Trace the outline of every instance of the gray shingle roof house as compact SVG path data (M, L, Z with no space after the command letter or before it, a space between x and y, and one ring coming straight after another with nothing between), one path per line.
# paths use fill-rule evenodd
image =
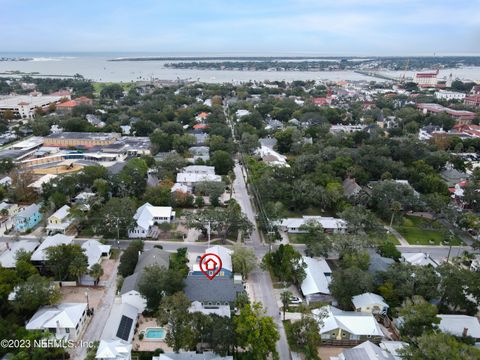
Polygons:
M144 252L140 254L136 267L134 272L136 273L144 270L145 267L152 265L157 265L162 266L167 268L169 267L170 255L169 253L163 250L156 248L152 248L152 249Z
M356 195L363 189L356 183L355 179L350 178L346 178L343 182L342 184L344 192L345 197L351 197Z
M453 167L452 165L448 164L445 168L440 174L440 175L445 182L446 182L449 187L451 187L460 182L466 180L469 176L465 173L458 170L454 168Z
M210 280L203 275L189 275L185 280L185 287L184 291L186 295L192 302L197 301L205 305L211 305L234 304L238 294L244 292L243 284L235 282L233 278L224 278L216 277L212 280Z
M120 292L122 299L122 303L129 304L137 308L139 313L144 312L146 305L146 301L140 293L139 294L138 287L139 283L145 268L152 265L158 265L162 267L168 268L170 255L168 252L161 250L157 248L153 248L140 254L134 273L124 279Z
M374 274L377 272L383 272L387 271L390 266L391 265L396 262L393 259L389 258L383 257L375 252L369 252L370 256L370 264L368 270L369 273Z

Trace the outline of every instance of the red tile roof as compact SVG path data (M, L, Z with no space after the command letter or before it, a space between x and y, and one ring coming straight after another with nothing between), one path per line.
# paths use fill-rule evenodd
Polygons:
M329 105L329 100L327 98L323 97L316 97L318 98L313 98L313 100L314 104L320 106L324 106Z
M56 106L58 108L72 108L78 106L76 105L80 105L76 102L77 101L71 100L69 101L68 101L61 103Z

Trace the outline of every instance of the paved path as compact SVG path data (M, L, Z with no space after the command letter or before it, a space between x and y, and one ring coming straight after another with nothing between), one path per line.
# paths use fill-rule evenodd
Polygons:
M84 332L82 339L84 341L98 341L100 338L108 318L115 299L116 289L116 284L118 265L118 260L109 279L106 284L106 291L99 306L94 309L94 314L89 323L86 330ZM75 347L71 354L73 359L85 359L88 348L86 347Z
M393 234L400 243L401 246L410 246L410 245L406 239L396 230L392 227L388 226L384 226L384 227L389 233Z
M248 193L245 178L245 172L242 166L236 161L234 169L235 179L233 185L233 198L237 201L241 208L243 213L245 214L252 224L256 223L255 211L252 205L250 197ZM252 240L254 245L258 245L262 242L256 226L251 235L250 240Z

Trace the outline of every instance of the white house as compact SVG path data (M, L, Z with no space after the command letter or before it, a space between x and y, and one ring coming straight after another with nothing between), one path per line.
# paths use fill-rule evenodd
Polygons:
M319 322L321 335L323 340L339 341L346 340L362 340L383 338L384 335L374 316L370 313L366 313L351 311L344 311L332 306L327 306L312 310L312 313L321 319Z
M39 179L28 185L28 187L33 188L36 192L41 194L43 190L42 189L43 184L47 184L48 183L52 180L58 176L54 174L46 174L39 178Z
M352 302L354 306L355 311L376 314L386 314L390 305L386 304L384 299L382 296L372 293L362 293L364 294L357 295L352 297Z
M101 260L110 256L111 249L111 245L105 245L94 239L90 239L82 243L80 247L84 250L84 254L87 256L88 266L89 271L93 265L101 263ZM92 277L87 273L81 277L80 282L83 285L95 285L96 279Z
M476 255L474 259L472 261L470 266L470 270L473 271L480 271L480 255Z
M114 303L111 310L100 339L100 343L96 355L96 359L123 360L130 360L132 347L131 343L133 338L138 316L137 310L134 306L124 303Z
M109 257L111 249L111 245L105 245L94 239L90 239L82 243L81 247L85 252L86 257L87 255L88 261L88 267L89 269L95 264L99 263L102 258Z
M136 225L133 229L129 230L128 233L129 238L143 238L152 237L152 228L155 224L164 223L171 223L175 218L175 213L172 209L172 207L166 207L154 206L148 203L146 203L138 208L134 216L134 218Z
M267 146L261 145L260 147L255 150L255 153L263 159L261 160L270 166L286 167L290 167L290 166L287 162L287 158L286 156L279 153L271 148Z
M193 301L191 304L190 308L187 310L191 313L200 312L204 314L204 315L208 315L215 314L222 317L226 317L230 318L231 314L231 310L229 305L214 305L204 306L201 302L197 301Z
M213 166L195 165L189 165L191 166L184 167L181 172L177 173L176 183L191 187L195 186L196 183L201 182L219 182L222 180L220 175L215 175L215 169Z
M303 257L303 261L307 266L305 269L306 276L301 285L302 294L306 297L307 303L314 301L321 301L330 300L330 293L329 286L331 279L331 275L332 271L325 259L316 259L308 257Z
M183 172L179 172L181 173L177 173L176 182L177 183L191 187L195 186L197 183L202 182L221 182L221 179L222 180L220 175L213 174L195 173Z
M428 254L426 253L401 253L401 260L415 266L431 266L435 268L440 264Z
M41 308L37 311L26 325L26 330L44 330L54 334L57 339L71 340L73 341L77 340L82 331L87 319L87 303L63 303L55 306L46 306Z
M213 166L199 165L191 165L183 168L182 171L184 173L206 174L210 174L214 175L215 173L215 169Z
M301 233L306 232L300 229L301 226L310 223L314 223L318 224L322 226L326 233L342 233L346 230L347 226L347 222L342 219L330 217L314 216L304 216L301 218L285 218L279 223L280 229L289 233Z
M178 183L174 183L174 184L171 189L171 192L177 192L177 191L185 193L191 193L192 191L191 187L188 186L183 184Z
M11 177L7 176L6 176L0 179L0 186L8 187L12 184L12 180Z
M250 111L245 109L241 109L237 110L235 114L237 119L239 119L245 116L246 116L250 115Z
M96 359L105 360L131 360L131 355L132 345L122 340L101 340L98 347L96 354Z
M6 242L6 250L1 253L0 258L0 265L5 268L15 268L17 259L17 251L33 252L39 245L38 241L32 240L17 240L19 241Z
M440 314L436 316L440 318L440 322L438 326L441 331L458 337L467 336L474 338L476 343L480 343L480 324L478 318L473 316L461 315L454 314L448 315Z
M47 256L46 249L63 244L67 245L72 243L74 238L73 236L68 236L60 234L57 234L53 236L47 236L44 240L31 256L31 261L34 263L42 263L47 260Z
M398 354L398 350L408 345L407 343L401 342L382 341L379 346L368 340L350 349L346 349L342 351L339 355L330 357L330 360L401 360L401 358ZM396 343L393 347L390 343Z
M84 211L89 211L90 209L90 203L92 202L96 195L95 193L87 192L80 192L74 199L74 204L78 205L81 210Z
M8 203L4 201L0 203L0 216L2 212L5 212L7 216L11 216L10 217L15 215L20 211L20 207L16 204Z

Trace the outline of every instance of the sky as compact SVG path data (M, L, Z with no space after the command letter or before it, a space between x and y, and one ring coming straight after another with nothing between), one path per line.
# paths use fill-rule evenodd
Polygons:
M427 55L480 54L480 0L249 0L91 0L87 1L57 0L0 0L0 52L138 52L182 54L197 53L202 54L289 55Z

